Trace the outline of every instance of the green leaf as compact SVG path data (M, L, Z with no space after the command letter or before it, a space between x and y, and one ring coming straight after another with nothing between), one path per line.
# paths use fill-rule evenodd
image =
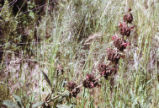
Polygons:
M38 102L34 104L33 103L32 108L36 108L42 106L44 102Z
M5 100L4 102L3 100L3 104L7 106L7 108L20 108L17 104L9 100Z
M16 95L13 95L13 96L17 103L20 108L24 108L20 97Z
M73 105L72 105L60 104L62 105L58 105L55 107L60 108L73 108Z
M34 12L29 12L29 16L33 19L35 18L35 16Z
M21 100L21 98L19 96L15 95L13 95L14 99L19 102L22 103Z

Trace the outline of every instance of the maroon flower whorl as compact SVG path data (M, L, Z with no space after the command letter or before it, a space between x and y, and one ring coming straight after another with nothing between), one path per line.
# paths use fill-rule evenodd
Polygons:
M131 12L131 8L129 8L127 13L125 14L123 18L124 22L131 23L132 23L133 19L133 16Z
M107 65L105 64L99 64L98 67L99 72L101 73L105 71L107 67Z
M110 66L105 64L99 64L98 69L100 73L100 75L105 77L105 79L108 79L109 75L110 77L111 75L116 73L117 72L117 68L115 67Z
M133 19L133 15L130 13L126 13L128 14L125 14L123 18L124 22L131 23L132 23Z
M80 91L80 88L78 88L76 83L72 81L71 81L69 82L68 82L67 86L69 92L70 90L70 96L73 97L77 97L77 95Z
M99 86L98 80L97 80L93 74L87 74L86 78L83 82L83 86L86 88L93 88Z
M130 35L132 28L131 27L127 27L129 26L124 22L122 23L120 23L119 26L120 34L124 36L130 36Z
M115 47L119 50L122 51L125 49L126 49L126 48L129 44L129 43L122 39L117 36L112 36L112 40L115 42L113 42Z
M108 49L107 53L108 51L108 60L109 60L113 63L118 64L119 60L121 56L118 51L117 51L113 49Z

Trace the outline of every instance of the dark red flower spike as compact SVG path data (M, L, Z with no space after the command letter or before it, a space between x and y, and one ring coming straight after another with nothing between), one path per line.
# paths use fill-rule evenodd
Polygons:
M107 58L110 62L110 64L109 65L103 64L99 64L98 67L99 72L101 76L102 76L106 79L108 79L110 75L111 76L115 75L118 69L118 63L120 59L120 58L124 58L125 54L118 51L122 51L130 44L123 39L126 37L122 38L121 38L116 35L115 35L113 36L112 37L113 43L116 48L114 49L110 49L112 48L107 49ZM123 18L124 22L120 23L119 26L120 34L123 36L130 36L131 31L134 29L134 26L130 27L129 28L128 23L132 23L133 19L133 15L129 12L131 12L131 9L129 9L127 14L125 14ZM87 74L85 79L82 84L83 84L83 87L88 88L90 89L95 87L100 86L98 82L98 79L92 74ZM77 95L80 91L80 86L77 86L77 84L73 82L68 82L68 86L67 84L68 89L70 92L70 96L74 97L78 96ZM114 78L112 77L110 77L111 89L114 83Z

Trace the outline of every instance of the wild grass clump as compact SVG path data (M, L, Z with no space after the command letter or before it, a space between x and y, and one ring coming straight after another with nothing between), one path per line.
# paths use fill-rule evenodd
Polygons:
M99 0L71 0L67 1L63 0L48 0L44 3L39 0L25 2L21 4L22 0L12 4L11 0L6 0L0 7L0 32L1 40L0 50L1 68L0 75L0 90L4 95L0 97L0 103L17 107L35 107L39 106L46 107L70 107L85 108L126 107L150 107L154 108L158 107L158 85L159 47L159 24L158 22L159 18L159 2L150 0L139 1L139 0L130 1L124 0L113 0L109 1ZM27 8L24 9L24 4ZM17 9L17 6L22 7Z

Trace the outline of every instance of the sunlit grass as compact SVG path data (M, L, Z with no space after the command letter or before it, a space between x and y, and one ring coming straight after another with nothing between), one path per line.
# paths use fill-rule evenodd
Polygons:
M145 108L154 108L159 107L158 102L159 87L158 83L159 49L158 47L159 43L159 12L158 14L159 6L159 2L150 0L144 1L134 0L130 2L129 0L71 0L67 1L61 0L58 5L58 9L49 14L46 8L46 14L42 18L39 25L32 25L31 28L36 28L37 32L37 36L41 39L38 45L34 46L34 42L31 47L34 55L32 60L37 62L37 68L30 70L29 66L27 71L25 67L26 64L22 62L21 67L20 75L16 81L22 82L23 87L18 90L14 93L26 98L29 91L29 99L23 99L27 102L44 101L47 95L51 92L49 87L43 77L41 71L45 72L48 76L54 88L54 96L56 96L58 92L64 92L66 89L66 82L72 80L80 84L81 84L87 73L99 74L96 66L101 62L108 62L106 55L106 49L113 46L111 36L115 34L119 34L118 26L119 22L123 20L123 16L129 7L132 9L132 13L134 17L133 25L135 25L135 29L129 38L130 46L125 51L125 58L121 59L119 65L119 69L117 73L114 77L115 79L115 83L113 87L113 91L110 90L110 78L108 81L101 77L101 87L92 89L92 90L82 88L80 94L78 94L77 98L73 98L68 102L64 101L64 103L68 103L70 104L74 103L76 108L120 108L131 107L136 108L140 107ZM84 45L84 43L88 37L97 33L102 35L97 39L92 40L89 45ZM33 75L33 82L30 89L24 86L30 78L27 77L30 71ZM61 65L64 71L64 75L57 75L57 65ZM30 29L30 33L32 36L33 29ZM11 67L15 69L15 66ZM10 71L14 71L11 68ZM49 36L49 38L45 37Z

